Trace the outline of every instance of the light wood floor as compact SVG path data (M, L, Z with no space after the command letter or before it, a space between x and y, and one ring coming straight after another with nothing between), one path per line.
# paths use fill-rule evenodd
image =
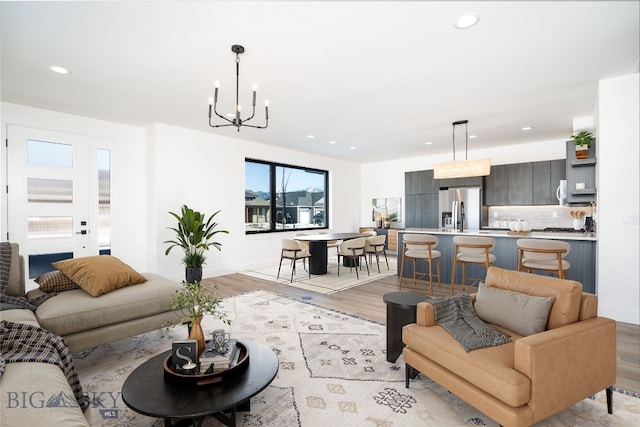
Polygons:
M301 300L304 296L306 301L327 308L332 309L381 323L386 323L386 306L382 299L384 293L397 291L397 276L391 276L371 282L328 296L309 291L256 278L237 273L202 280L217 283L217 295L222 298L256 290L264 290ZM617 367L618 375L616 385L620 388L640 394L640 326L621 323L617 324L617 348L618 356ZM403 281L403 290L428 294L427 286L419 285L414 288L411 281ZM434 286L434 296L449 296L449 285L443 284L441 290ZM456 292L463 291L457 288Z

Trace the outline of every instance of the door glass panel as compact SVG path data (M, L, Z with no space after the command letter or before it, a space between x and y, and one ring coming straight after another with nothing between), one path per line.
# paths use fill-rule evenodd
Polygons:
M69 144L32 140L27 140L27 165L32 166L43 166L65 168L73 168L73 146Z
M27 218L28 227L27 234L27 238L31 240L44 239L54 239L73 238L73 217L32 216Z
M102 149L98 149L98 156L98 217L99 225L98 229L99 237L99 250L100 254L110 254L111 218L111 207L110 200L111 192L110 177L111 171L110 166L111 158L111 154L110 150Z
M33 279L44 273L55 270L51 263L58 261L73 258L73 252L65 252L63 253L56 253L36 255L28 255L29 273L29 279Z
M28 203L73 203L73 182L70 180L66 180L39 178L27 178L27 187Z

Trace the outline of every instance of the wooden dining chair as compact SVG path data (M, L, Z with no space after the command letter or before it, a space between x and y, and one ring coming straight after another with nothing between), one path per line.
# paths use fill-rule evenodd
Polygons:
M310 253L306 251L300 246L298 241L290 239L282 239L282 244L281 255L277 277L278 279L281 269L282 262L285 258L291 260L291 275L290 282L292 282L296 269L296 261L303 260L303 268L307 269L306 268L306 259L310 257ZM308 273L310 279L310 270Z
M368 276L370 274L367 260L365 253L366 238L364 237L345 241L338 247L338 277L340 274L340 269L341 257L351 260L351 264L350 271L355 265L357 279L359 279L358 266L361 258L363 258L365 262Z

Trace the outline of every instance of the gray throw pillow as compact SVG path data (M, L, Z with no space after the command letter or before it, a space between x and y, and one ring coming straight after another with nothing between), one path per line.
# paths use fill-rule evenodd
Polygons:
M483 283L480 283L474 307L476 313L482 320L508 329L521 335L526 336L541 332L545 330L550 310L554 301L554 297L545 297L533 296L518 292L487 286Z

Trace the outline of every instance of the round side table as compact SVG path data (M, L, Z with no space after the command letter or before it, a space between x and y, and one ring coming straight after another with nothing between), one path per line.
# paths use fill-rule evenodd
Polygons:
M428 296L414 292L391 292L383 295L383 300L387 306L387 362L395 362L402 352L404 345L402 341L402 327L407 324L415 323L416 319L416 307L418 303L430 299Z

